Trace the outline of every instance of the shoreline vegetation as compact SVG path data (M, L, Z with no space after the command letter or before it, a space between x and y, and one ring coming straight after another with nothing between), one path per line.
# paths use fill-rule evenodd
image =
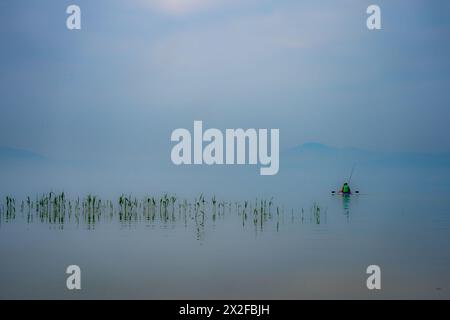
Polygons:
M28 197L20 201L9 195L0 200L0 228L4 225L20 220L30 224L38 223L59 229L69 225L93 230L99 223L111 223L118 222L122 226L134 226L140 223L150 226L159 225L163 227L180 224L187 228L193 225L197 231L197 236L203 232L206 224L214 225L227 217L239 218L242 228L252 227L257 232L262 232L267 224L275 225L277 233L283 224L287 223L296 224L326 224L327 212L315 202L311 208L287 209L275 203L273 199L256 199L252 201L231 201L219 200L214 196L207 199L201 194L192 201L184 199L179 199L174 195L165 194L160 197L150 196L139 199L130 195L122 195L114 201L102 199L90 194L82 198L73 199L66 197L65 192L59 193L50 192L33 198Z

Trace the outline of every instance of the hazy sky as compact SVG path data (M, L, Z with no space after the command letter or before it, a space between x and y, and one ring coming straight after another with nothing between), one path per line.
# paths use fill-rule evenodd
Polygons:
M280 128L281 150L312 140L332 145L384 150L450 152L450 58L450 1L351 1L185 0L152 0L40 1L6 0L0 2L0 145L28 149L52 157L80 159L101 157L158 155L169 159L171 146L170 135L175 128L186 127L191 129L194 120L203 120L205 127L230 128ZM369 31L366 27L366 7L374 2L382 8L382 31ZM82 9L82 31L66 30L66 6L77 3Z

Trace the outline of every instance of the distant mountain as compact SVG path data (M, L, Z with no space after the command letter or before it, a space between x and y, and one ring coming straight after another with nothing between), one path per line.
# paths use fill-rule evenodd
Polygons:
M17 161L44 161L46 158L43 156L27 150L19 149L8 147L0 147L0 161L4 162L5 161L12 161L10 162Z
M354 148L340 148L329 146L319 143L305 143L305 144L286 150L283 154L287 163L322 162L339 162L354 163L372 165L383 165L409 167L414 166L450 167L450 154L446 153L442 154L423 153L413 152L377 152Z
M293 154L299 154L307 152L328 153L332 153L338 151L338 149L337 148L328 146L320 143L310 142L304 144L288 150L287 152Z

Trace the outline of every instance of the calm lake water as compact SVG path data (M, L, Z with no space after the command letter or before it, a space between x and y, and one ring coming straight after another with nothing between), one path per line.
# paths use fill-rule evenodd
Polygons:
M45 208L53 208L55 203L41 205L37 213L35 198L29 213L27 199L15 199L15 214L11 216L5 199L2 207L0 231L0 298L126 298L169 299L249 299L358 298L450 298L450 250L446 249L450 242L450 199L433 195L419 197L415 195L394 196L362 195L349 197L325 195L315 202L309 201L275 202L269 206L269 198L265 203L255 199L246 202L217 199L214 206L211 197L189 201L178 199L172 204L170 197L167 203L140 198L135 204L130 196L130 203L120 205L118 200L87 203L86 197L80 200L76 214L77 198L73 197L70 203L71 214L69 219L69 197L64 199L66 207L57 212L52 209L48 213ZM373 264L380 265L382 274L382 291L369 291L366 287L366 267ZM80 266L82 274L82 291L70 291L66 289L66 267L73 264Z

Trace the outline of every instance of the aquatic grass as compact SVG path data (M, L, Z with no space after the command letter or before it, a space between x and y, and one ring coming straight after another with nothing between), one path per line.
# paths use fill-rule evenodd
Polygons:
M214 195L208 200L202 193L192 201L181 199L174 195L164 194L160 197L154 196L147 196L141 199L128 195L122 194L116 201L104 200L96 195L88 194L82 198L69 199L64 192L58 193L50 192L45 194L37 195L33 198L29 196L20 202L11 196L6 196L0 203L0 223L11 223L21 218L28 224L38 223L61 229L67 226L72 226L93 229L99 224L117 222L123 227L133 227L144 221L146 226L166 228L174 228L175 225L180 224L186 228L193 227L198 240L205 238L205 230L210 223L214 226L221 220L234 215L240 218L242 230L253 225L252 229L257 233L269 228L279 232L284 223L285 211L284 205L276 205L274 198L237 201L220 200ZM290 207L288 217L291 224L321 224L326 223L326 211L315 202L308 214L302 207L300 211ZM20 216L16 216L16 203L20 203ZM249 219L252 223L248 223Z

